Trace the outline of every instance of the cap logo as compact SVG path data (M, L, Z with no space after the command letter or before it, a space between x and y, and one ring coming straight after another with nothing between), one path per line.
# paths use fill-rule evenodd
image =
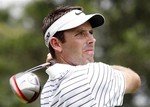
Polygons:
M83 11L79 12L75 12L76 15L80 15L82 12Z
M45 42L48 42L49 41L50 33L48 32L45 38Z

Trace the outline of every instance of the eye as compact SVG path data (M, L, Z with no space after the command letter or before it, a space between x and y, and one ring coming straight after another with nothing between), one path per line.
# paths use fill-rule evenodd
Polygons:
M85 32L81 31L76 34L74 35L76 36L80 36L85 34L83 33Z

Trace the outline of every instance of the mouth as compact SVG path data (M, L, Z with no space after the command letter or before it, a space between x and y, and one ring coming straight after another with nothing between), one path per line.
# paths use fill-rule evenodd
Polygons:
M94 49L86 49L84 52L90 55L94 55Z

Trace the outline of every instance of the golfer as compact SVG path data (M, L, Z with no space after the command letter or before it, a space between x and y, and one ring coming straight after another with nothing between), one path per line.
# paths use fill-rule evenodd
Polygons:
M141 81L139 75L132 70L128 68L122 66L116 65L109 65L102 62L94 62L94 58L95 44L96 40L93 34L93 28L101 26L104 22L104 18L101 14L97 13L93 14L88 14L88 15L84 13L82 8L78 6L60 6L50 13L44 18L42 27L45 43L49 50L50 54L47 61L53 60L55 63L54 65L47 68L46 72L49 76L49 77L44 86L42 90L41 96L40 101L41 99L41 107L110 107L121 106L123 103L123 99L125 94L134 92L141 86Z

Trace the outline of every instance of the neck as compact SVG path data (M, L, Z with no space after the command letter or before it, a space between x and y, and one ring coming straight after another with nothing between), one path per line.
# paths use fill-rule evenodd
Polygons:
M63 56L58 56L60 57L56 57L55 61L56 63L67 64L74 66L77 66L71 62L70 62L66 60L65 59Z

